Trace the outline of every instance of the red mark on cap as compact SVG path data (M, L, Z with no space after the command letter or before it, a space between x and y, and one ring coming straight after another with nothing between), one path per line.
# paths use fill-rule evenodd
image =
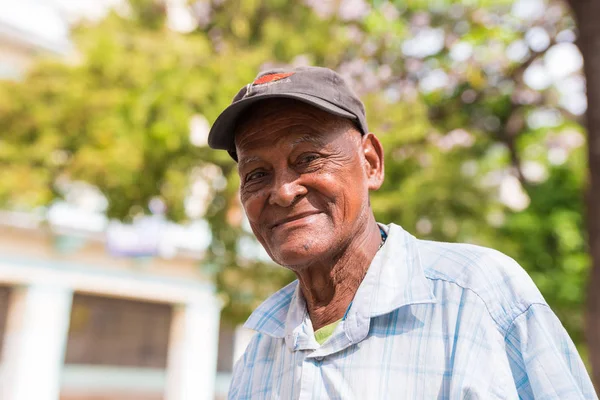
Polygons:
M277 73L265 75L256 79L253 83L254 85L258 85L266 83L271 82L277 81L288 77L294 74L296 72L290 72L288 73Z

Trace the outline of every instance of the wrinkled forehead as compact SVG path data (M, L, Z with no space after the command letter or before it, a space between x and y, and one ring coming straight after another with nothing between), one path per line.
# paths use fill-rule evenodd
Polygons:
M334 115L299 101L288 99L270 99L258 103L246 110L239 119L235 131L235 144L238 152L247 148L252 148L261 144L266 145L273 144L280 140L289 140L292 145L305 142L311 142L318 144L324 141L324 136L337 131L342 132L354 127L352 121Z

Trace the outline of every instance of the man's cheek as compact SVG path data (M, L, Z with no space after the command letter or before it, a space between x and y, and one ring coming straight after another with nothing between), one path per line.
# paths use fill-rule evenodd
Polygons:
M252 194L248 194L241 196L241 202L245 212L247 216L250 221L257 221L260 215L262 206L260 199L256 196Z

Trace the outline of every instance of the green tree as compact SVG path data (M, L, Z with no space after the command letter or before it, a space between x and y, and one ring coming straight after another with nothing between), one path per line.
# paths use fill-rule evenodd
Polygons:
M588 158L589 172L587 192L587 214L588 240L592 263L592 268L587 289L587 302L586 335L591 350L590 355L594 383L597 389L600 388L600 295L597 288L600 284L600 115L598 111L600 107L600 79L597 74L600 69L600 28L596 18L600 13L600 2L591 0L568 0L576 19L579 32L577 43L584 59L584 68L586 80L588 110L586 114L586 122L588 141Z
M424 106L433 131L423 143L432 143L439 149L437 156L429 152L429 165L400 180L402 188L389 199L407 197L416 201L404 211L413 218L404 223L408 229L421 227L424 236L439 240L467 241L494 247L512 256L529 272L584 354L583 307L585 299L585 282L590 265L583 233L585 226L583 199L585 176L583 129L575 110L560 91L564 81L578 79L579 70L562 71L560 79L540 83L531 79L531 75L544 76L554 53L568 50L575 58L575 23L565 3L552 2L528 15L518 10L513 2L439 2L413 2L377 3L364 24L368 26L381 26L394 8L400 16L390 22L398 32L404 32L401 46L386 37L390 29L381 32L382 44L378 54L382 63L401 48L392 65L393 73L386 85L412 90ZM384 191L377 195L385 198L393 192ZM413 181L412 190L403 186Z
M492 243L517 258L530 273L577 343L583 343L583 329L585 324L595 385L600 386L600 298L595 288L600 282L600 154L598 142L600 135L600 118L596 111L600 104L600 82L596 73L600 68L600 29L596 20L600 12L600 3L591 0L549 1L538 3L544 6L527 13L517 7L521 4L535 5L536 2L442 2L392 1L396 9L400 11L405 22L397 22L401 29L410 31L409 37L432 31L443 37L443 42L429 55L408 54L402 65L410 67L398 72L402 79L421 84L433 75L445 73L448 78L444 87L421 94L429 108L430 119L442 132L460 128L486 135L491 141L502 144L507 151L507 161L532 202L527 209L516 213L508 212ZM574 38L584 60L583 71L587 85L587 110L583 119L573 114L573 103L560 94L565 81L532 84L527 82L527 74L534 75L561 64L564 60L554 56L573 42ZM552 145L576 136L577 131L587 133L588 169L585 174L585 153L562 143L572 155L560 166L548 165L548 178L539 183L529 179L524 167L533 161L540 163L540 145L552 152ZM373 14L381 13L391 3L375 2L376 10ZM587 323L583 324L583 306L587 296ZM545 127L536 126L535 119L548 121ZM415 75L410 69L411 64L419 66ZM588 238L582 235L587 226Z

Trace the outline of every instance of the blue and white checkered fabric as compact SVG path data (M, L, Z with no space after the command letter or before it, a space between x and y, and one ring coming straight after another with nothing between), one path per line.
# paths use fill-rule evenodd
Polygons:
M418 240L392 223L388 228L388 239L373 261L356 294L346 319L340 323L331 337L321 346L315 341L312 325L297 282L291 283L264 302L248 319L246 326L257 331L241 360L236 364L228 399L410 399L562 399L597 399L585 368L570 338L525 271L512 259L496 251L472 245L440 243Z

